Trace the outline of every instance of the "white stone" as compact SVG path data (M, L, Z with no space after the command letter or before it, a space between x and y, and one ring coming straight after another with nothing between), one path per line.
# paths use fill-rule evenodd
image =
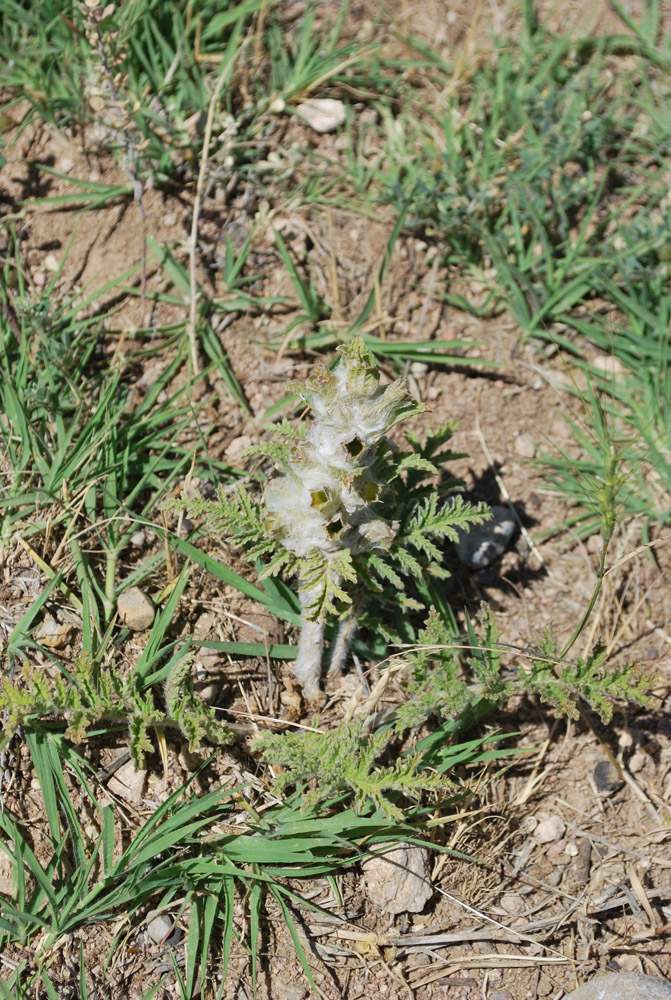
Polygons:
M634 972L618 972L596 977L566 996L566 1000L671 1000L671 984L659 978Z
M560 840L563 836L567 826L561 817L554 815L546 818L540 821L534 832L534 836L539 843L544 844L555 842Z
M4 851L0 851L0 896L12 897L14 893L14 884L12 875L13 871L13 861Z
M334 131L346 121L346 108L342 101L329 98L314 98L301 103L297 106L296 111L314 131L322 134Z
M514 447L516 454L524 458L533 459L535 454L536 448L535 444L530 435L524 434L520 434L515 438Z
M151 911L148 916L147 931L148 936L157 944L163 942L170 933L172 929L173 923L171 919L164 914L159 914L152 916Z
M525 911L525 905L524 901L520 895L516 893L505 893L501 899L501 907L507 914L514 915L519 915Z
M140 804L143 799L147 776L147 772L143 770L136 771L133 762L130 761L120 767L108 781L107 786L110 793L117 795L136 805Z

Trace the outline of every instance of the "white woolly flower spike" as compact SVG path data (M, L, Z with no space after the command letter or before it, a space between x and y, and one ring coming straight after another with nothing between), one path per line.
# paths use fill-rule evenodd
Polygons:
M375 550L389 550L398 526L378 512L385 481L376 474L377 445L396 423L408 416L425 411L426 407L411 396L405 378L382 387L373 356L365 347L361 337L338 349L340 357L333 373L322 365L304 382L289 386L311 407L313 421L306 438L297 443L281 473L266 488L265 502L269 515L269 528L285 548L299 557L321 556L325 573L315 582L306 580L307 573L299 573L299 589L304 625L295 667L296 676L309 700L318 696L324 623L333 613L332 600L324 600L324 578L346 606L352 599L341 587L348 577L355 580L349 556Z

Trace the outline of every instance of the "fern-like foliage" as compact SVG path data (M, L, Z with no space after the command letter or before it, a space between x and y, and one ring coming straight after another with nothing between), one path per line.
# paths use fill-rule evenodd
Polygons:
M305 428L301 425L296 429L288 420L284 419L278 424L269 429L269 437L265 440L246 449L243 454L243 458L254 457L260 457L270 460L276 468L285 471L291 468L291 464L297 453L297 448L305 439Z
M423 629L419 632L416 645L406 655L408 679L405 684L407 699L397 708L394 728L399 735L417 729L432 717L443 720L455 717L463 711L472 697L462 671L463 655L437 612L432 608Z
M440 546L446 540L457 542L459 529L483 522L491 517L490 509L483 503L474 505L465 501L458 495L450 498L451 502L442 502L439 493L433 492L429 497L416 502L412 495L403 503L399 529L387 557L396 564L404 574L421 575L427 571L441 579L449 575L442 564L443 556Z
M172 669L165 682L164 689L165 704L169 723L178 727L187 740L191 751L195 750L206 740L217 745L224 745L231 742L233 736L217 718L213 708L207 704L194 692L191 674L192 660L191 656L184 656Z
M540 699L553 707L558 714L573 718L579 718L579 700L584 699L597 713L604 723L611 722L614 703L620 700L639 704L645 706L649 705L650 680L639 664L608 665L605 647L597 645L584 657L573 661L559 660L557 656L557 642L548 630L544 637L539 655L533 659L528 667L519 667L521 687L526 691L537 694Z
M257 742L266 760L282 766L284 770L275 781L275 791L281 795L290 785L304 788L303 809L350 791L359 812L371 807L382 810L388 818L402 819L404 814L397 801L399 797L417 801L423 793L444 794L455 786L441 774L422 770L422 758L412 754L398 759L391 766L378 763L393 735L392 730L371 734L364 731L364 720L356 720L326 732L313 731L264 735Z
M547 632L538 655L529 655L528 665L518 665L516 673L503 667L504 647L492 611L483 605L476 628L469 620L465 642L455 643L451 632L433 608L415 646L406 653L406 698L394 713L394 730L399 735L416 730L432 717L439 722L459 717L469 706L478 703L493 707L504 704L513 693L527 693L552 706L557 714L577 719L581 700L590 706L606 724L611 720L615 703L623 700L647 706L650 681L638 664L608 665L604 649L597 646L586 657L571 661L558 660L556 641L551 633Z
M187 511L190 517L203 518L210 529L215 532L232 536L250 560L277 555L281 545L269 531L265 510L245 490L241 489L229 493L221 487L217 492L217 500L211 500L201 496L189 497L184 493L179 499L166 501L164 508L179 511Z
M357 576L350 552L347 548L326 556L314 548L299 562L300 584L301 591L313 595L310 601L305 608L305 617L309 620L315 620L341 616L352 602L352 598L345 588L347 583L356 582Z
M426 796L450 793L456 786L429 766L435 759L436 747L432 738L417 743L417 731L430 720L432 733L439 732L443 724L462 717L469 708L487 711L506 702L513 693L529 693L552 705L559 714L576 716L580 699L587 701L606 722L612 717L613 703L622 699L646 704L647 681L636 666L605 669L604 652L597 648L588 658L560 664L553 637L546 635L541 653L530 658L528 668L504 669L506 646L501 643L494 616L484 606L476 623L467 622L467 634L455 642L452 630L432 608L415 644L404 654L405 670L400 676L404 697L380 731L369 732L363 716L329 730L265 735L256 742L267 760L283 768L275 779L275 791L282 796L291 786L301 789L304 809L343 794L350 795L357 810L380 809L390 818L403 818L403 801L416 802Z
M37 668L25 664L20 682L4 678L0 682L0 711L8 712L0 743L4 745L12 738L20 727L35 728L45 719L61 719L66 723L65 736L75 743L82 743L90 726L97 722L124 723L128 726L130 753L137 767L143 766L145 754L153 750L149 732L153 726L174 726L180 729L194 749L204 738L219 744L231 742L231 734L214 717L213 710L193 693L190 675L190 661L186 656L174 666L166 682L166 698L168 714L156 705L152 689L142 689L136 674L125 676L112 665L101 666L87 656L81 656L68 672L50 678Z

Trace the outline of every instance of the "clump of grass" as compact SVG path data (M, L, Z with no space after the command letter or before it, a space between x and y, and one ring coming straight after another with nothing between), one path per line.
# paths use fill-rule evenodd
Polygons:
M353 131L350 176L363 197L394 203L406 213L406 224L439 247L451 274L445 300L484 317L507 310L519 326L521 340L552 341L582 365L595 347L611 356L623 371L616 379L593 366L588 374L618 427L617 436L632 441L628 450L630 490L622 492L627 512L661 524L667 519L671 491L668 476L669 434L668 335L668 177L665 150L668 144L669 52L651 6L638 21L616 6L628 33L584 38L558 37L546 29L532 2L523 11L525 30L517 37L494 38L493 51L465 71L428 46L410 39L422 64L415 77L430 82L442 99L428 110L417 102L414 87L407 86L392 104L379 103L385 169L360 156ZM595 422L583 437L576 427L576 440L587 447L579 474L598 470L609 458ZM566 465L558 480L571 500L579 496L573 476ZM594 411L589 392L581 400L589 424ZM629 57L625 73L620 61L624 53Z

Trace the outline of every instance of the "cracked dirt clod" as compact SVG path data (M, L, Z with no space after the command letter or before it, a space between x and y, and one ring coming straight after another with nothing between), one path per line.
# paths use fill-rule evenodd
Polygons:
M390 914L398 914L404 912L420 912L434 893L429 876L429 854L428 849L407 844L401 844L363 863L368 898L375 907Z
M142 631L152 627L155 615L155 606L147 594L139 588L134 587L120 595L117 602L117 608L120 620L129 628L135 631Z

